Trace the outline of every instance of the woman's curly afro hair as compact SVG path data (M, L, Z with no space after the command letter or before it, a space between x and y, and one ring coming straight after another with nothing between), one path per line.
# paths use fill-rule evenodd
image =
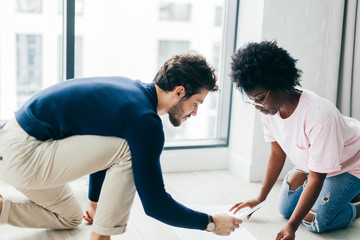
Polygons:
M235 52L232 57L231 70L230 77L240 91L244 93L248 94L258 87L260 87L274 91L279 90L285 91L292 90L296 85L300 86L300 79L302 71L295 67L297 60L293 59L286 50L277 46L276 41L265 41L258 43L249 43Z

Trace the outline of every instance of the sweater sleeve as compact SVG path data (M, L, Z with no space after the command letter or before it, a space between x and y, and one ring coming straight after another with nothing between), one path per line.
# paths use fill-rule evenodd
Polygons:
M164 141L164 135L161 121L159 117L154 115L149 114L142 118L140 122L128 130L127 139L130 149L132 157L132 165L135 184L146 214L151 217L170 225L180 227L204 230L208 222L208 215L203 213L192 210L177 202L165 191L160 163L160 156L163 149Z

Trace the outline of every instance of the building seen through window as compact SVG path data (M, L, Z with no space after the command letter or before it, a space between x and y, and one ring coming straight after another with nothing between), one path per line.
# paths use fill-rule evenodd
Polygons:
M17 34L16 37L16 46L17 52L16 56L17 88L17 107L19 107L29 98L37 92L41 90L42 84L42 35L37 35Z
M216 6L215 8L215 12L214 25L217 27L221 27L222 25L222 20L223 18L222 13L222 9L224 9L220 6Z
M42 11L42 0L16 0L16 11L20 12L35 13L41 13Z
M159 40L158 50L158 63L157 67L160 68L167 59L171 56L188 51L190 48L190 42L186 40L185 41L177 40Z
M190 4L185 3L169 2L160 2L159 15L159 19L161 20L174 21L189 21L191 17L191 15L192 5Z

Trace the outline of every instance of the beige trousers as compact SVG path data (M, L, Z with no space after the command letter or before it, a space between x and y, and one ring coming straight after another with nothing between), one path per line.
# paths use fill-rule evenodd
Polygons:
M19 127L12 129L0 129L0 172L0 179L13 186L26 196L28 200L20 202L7 197L5 192L0 192L4 199L2 212L0 216L0 223L6 223L20 227L65 229L77 227L82 221L82 209L75 197L70 187L67 183L82 176L108 168L100 196L93 224L93 231L99 234L106 235L120 234L125 231L135 193L131 162L131 156L127 142L120 138L84 135L80 136L74 136L60 140L39 141L29 135Z

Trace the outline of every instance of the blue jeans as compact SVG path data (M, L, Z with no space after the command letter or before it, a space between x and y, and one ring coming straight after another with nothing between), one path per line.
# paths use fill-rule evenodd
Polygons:
M315 220L310 223L303 221L303 225L312 232L316 232L318 233L343 228L352 224L356 215L356 210L354 205L349 202L360 192L360 179L348 173L344 173L336 176L326 178L320 193L312 209L315 210ZM279 200L279 209L281 214L286 218L290 218L297 204L301 194L306 185L307 181L295 190L290 190L287 179L291 171L285 177L280 191Z

